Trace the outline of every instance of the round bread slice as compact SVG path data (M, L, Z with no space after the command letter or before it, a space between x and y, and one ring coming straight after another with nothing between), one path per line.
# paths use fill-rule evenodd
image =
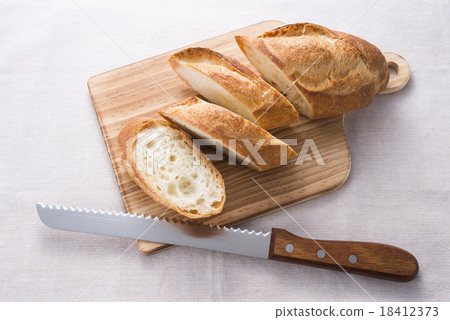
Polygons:
M170 65L181 78L210 102L217 104L234 112L268 130L294 123L299 121L298 113L292 104L274 88L267 83L256 73L242 64L237 60L206 48L195 47L186 49L175 54L169 58Z
M231 158L237 160L236 163L248 165L251 168L258 171L264 171L287 164L287 161L297 156L297 153L287 144L271 135L269 132L227 109L200 99L197 97L192 97L159 112L160 115L188 133L193 137L205 139L210 143L218 147Z
M132 180L146 193L156 201L168 208L173 209L182 215L194 219L204 218L221 212L225 202L225 188L223 178L215 167L192 142L189 136L175 126L165 121L148 118L135 118L122 128L119 134L119 140L123 163Z
M300 23L286 26L267 32L256 38L236 37L236 42L252 64L260 73L264 79L285 95L292 103L299 113L309 118L314 119L335 116L370 105L375 95L386 87L389 77L389 72L385 57L378 48L366 41L352 35L328 29L318 25L307 23Z

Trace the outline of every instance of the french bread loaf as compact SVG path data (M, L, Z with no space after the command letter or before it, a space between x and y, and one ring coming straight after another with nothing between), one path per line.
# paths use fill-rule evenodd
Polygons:
M273 136L265 130L237 114L217 105L202 100L196 97L192 97L159 112L162 117L174 124L188 133L192 136L198 138L207 139L211 143L222 149L224 153L236 160L236 164L246 164L251 168L258 171L265 171L286 164L288 160L297 156L297 154L290 146Z
M378 92L384 89L389 79L389 72L385 58L378 48L366 41L355 36L331 30L318 25L307 23L298 23L269 31L256 38L249 38L241 36L236 37L237 43L250 62L261 74L263 78L286 96L296 108L298 112L311 119L315 119L339 115L354 110L368 106Z
M235 59L223 55L210 49L197 47L184 50L173 55L169 59L170 65L183 80L209 101L222 106L236 113L266 129L270 129L297 122L299 118L298 114L290 102L274 88L267 83L258 75Z
M225 200L225 189L224 182L219 172L192 142L186 134L173 125L165 121L148 118L135 118L122 128L119 134L119 140L123 163L129 175L139 187L157 202L176 211L182 215L194 219L203 218L220 213L223 208Z

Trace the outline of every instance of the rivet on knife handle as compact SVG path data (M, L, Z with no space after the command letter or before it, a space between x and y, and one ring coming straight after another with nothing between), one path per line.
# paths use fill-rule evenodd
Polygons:
M338 270L342 271L341 267L350 273L356 273L379 278L395 281L405 282L410 281L416 277L419 268L417 260L411 253L399 248L385 244L365 242L343 241L316 240L299 237L285 230L273 228L272 230L269 254L269 259L293 263L302 264Z

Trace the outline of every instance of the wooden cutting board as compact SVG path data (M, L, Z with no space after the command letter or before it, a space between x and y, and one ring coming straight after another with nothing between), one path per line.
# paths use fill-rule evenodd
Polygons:
M344 132L344 116L313 121L304 118L299 124L286 128L271 130L272 134L279 138L298 139L298 145L292 147L299 153L306 139L312 139L325 164L320 164L309 148L308 154L312 158L299 165L289 164L267 172L257 173L244 166L230 166L225 162L215 162L225 181L227 201L221 214L205 219L200 222L222 225L235 225L264 215L279 210L278 206L256 183L253 178L282 206L286 207L330 192L340 187L346 180L350 170L351 158ZM130 179L121 162L119 146L117 137L121 127L134 117L143 116L159 117L156 111L184 98L196 95L176 74L170 67L167 60L170 55L184 48L176 50L91 77L88 81L88 85L126 208L128 212L156 216L162 215L166 208L156 203L148 196ZM234 40L234 35L255 36L286 23L277 21L266 21L188 46L198 46L207 47L233 57L251 67ZM151 254L171 246L166 244L138 241L138 248L144 254ZM172 210L165 212L165 217L187 220Z

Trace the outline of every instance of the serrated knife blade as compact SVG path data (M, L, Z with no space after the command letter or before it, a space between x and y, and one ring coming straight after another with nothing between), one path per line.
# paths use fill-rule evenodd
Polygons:
M36 205L39 216L44 225L54 229L119 237L165 243L175 245L192 247L268 259L271 232L265 233L224 227L195 225L187 223L173 223L162 219L147 217L135 214L68 207L37 203Z
M39 216L44 225L55 229L143 240L224 252L260 258L307 265L356 273L383 279L406 282L414 279L418 271L418 263L414 256L405 250L385 244L365 242L318 240L300 237L282 229L274 228L266 233L223 227L198 225L187 223L175 223L156 218L146 217L134 214L68 207L36 203Z

